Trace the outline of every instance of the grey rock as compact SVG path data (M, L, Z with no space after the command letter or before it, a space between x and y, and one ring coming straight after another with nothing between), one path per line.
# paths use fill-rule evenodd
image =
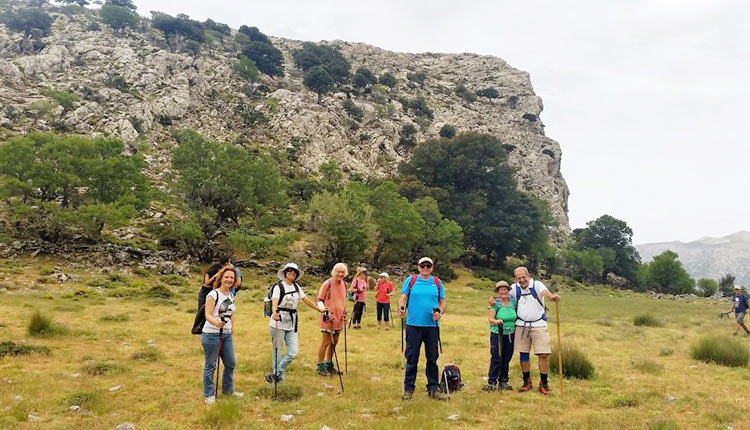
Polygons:
M118 425L117 425L115 429L116 430L136 430L136 426L134 424L130 423L122 423Z

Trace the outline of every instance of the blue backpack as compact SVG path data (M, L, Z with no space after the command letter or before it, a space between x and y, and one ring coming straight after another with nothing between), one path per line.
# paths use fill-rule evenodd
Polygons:
M533 323L542 320L547 321L546 311L548 310L544 304L540 300L534 286L535 282L534 280L531 286L526 294L522 294L521 291L520 285L516 284L515 283L516 301L516 313L517 311L519 302L521 297L530 295L542 306L543 310L541 318L534 321L526 321L517 316L517 318L525 323Z

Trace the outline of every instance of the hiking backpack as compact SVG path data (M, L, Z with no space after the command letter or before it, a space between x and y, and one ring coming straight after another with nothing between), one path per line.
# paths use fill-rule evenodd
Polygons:
M265 317L270 317L272 314L272 303L271 298L273 291L274 287L280 287L280 295L278 303L280 305L285 295L294 293L292 292L287 292L282 286L282 281L279 282L271 285L268 289L267 296L264 300L264 304L263 313ZM300 289L299 285L295 282L293 285L295 289L295 293L299 295ZM280 310L284 310L286 309L276 308Z
M459 367L455 364L449 364L445 366L442 372L440 380L440 390L445 393L448 393L448 388L451 393L459 391L464 385L462 382L461 373Z
M527 323L531 323L536 322L542 320L547 321L546 311L549 309L545 306L539 298L537 293L534 287L535 281L534 281L529 289L529 293L522 295L520 285L515 284L516 300L516 306L515 310L518 311L518 306L520 302L520 297L531 295L540 305L543 309L541 318L534 321L527 321L523 320L519 317L518 319Z
M408 309L408 304L411 292L413 287L416 282L418 275L411 275L408 287L407 298L405 307ZM439 299L440 291L440 281L438 277L434 276L432 276L432 277L437 289L437 293L438 301L439 303L440 297Z
M191 334L198 335L202 334L203 328L206 322L205 313L205 298L203 303L198 310L194 319L193 325L191 329ZM212 292L217 290L214 289L205 296L207 297ZM218 301L218 293L216 299ZM215 306L219 304L215 303ZM231 312L229 315L231 316Z

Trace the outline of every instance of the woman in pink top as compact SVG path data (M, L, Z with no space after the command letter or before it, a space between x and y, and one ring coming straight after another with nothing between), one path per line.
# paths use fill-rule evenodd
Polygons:
M360 329L362 316L365 308L366 298L366 291L368 287L367 270L363 267L358 267L354 278L351 284L350 290L353 295L355 304L353 310L352 324L354 329Z
M385 330L389 330L390 312L390 297L393 293L394 286L389 280L389 276L385 271L379 275L376 287L376 298L378 329L380 329L382 324L383 316L384 314Z
M322 376L328 376L335 373L332 360L335 348L338 342L339 336L345 325L346 321L345 309L347 298L347 288L344 279L348 273L347 266L343 263L336 263L331 272L332 277L322 283L317 296L317 306L322 312L318 318L318 324L321 329L322 335L321 342L318 353L318 360L317 373Z

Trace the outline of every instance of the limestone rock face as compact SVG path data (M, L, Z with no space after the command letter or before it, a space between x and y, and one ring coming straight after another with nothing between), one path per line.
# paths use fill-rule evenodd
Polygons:
M55 19L51 34L43 39L46 46L34 55L21 55L17 50L21 36L0 25L0 126L20 134L34 129L119 137L144 153L149 175L158 182L169 169L170 131L179 128L192 128L210 139L239 144L252 142L294 152L297 164L313 172L324 162L333 158L347 171L370 177L393 174L399 162L410 158L412 150L400 144L402 127L409 124L416 128L416 142L437 137L442 125L453 125L458 132L476 132L496 135L508 152L510 165L515 168L518 188L548 202L557 226L553 228L553 239L564 240L569 230L567 211L568 188L560 172L561 145L545 136L540 116L544 103L534 92L527 73L513 68L500 58L470 54L398 54L367 45L338 41L330 42L352 63L352 72L362 65L378 76L388 71L400 81L393 89L378 84L368 91L352 91L324 95L319 105L316 94L302 86L302 72L293 65L292 53L303 42L272 38L285 57L285 76L274 78L262 75L258 83L248 83L231 72L237 53L231 37L204 48L199 56L170 52L162 34L150 28L146 19L141 30L118 36L103 24L101 31L85 31L88 24L99 19L95 10L66 16L58 7L43 5ZM50 88L69 91L79 96L72 109L45 108L44 103L54 103L41 92ZM499 98L467 102L454 93L458 83L473 91L491 87L499 91ZM432 121L418 117L400 102L423 96L433 113ZM350 116L341 104L349 97L362 111L361 119ZM406 75L419 72L428 76L422 85L411 82Z

